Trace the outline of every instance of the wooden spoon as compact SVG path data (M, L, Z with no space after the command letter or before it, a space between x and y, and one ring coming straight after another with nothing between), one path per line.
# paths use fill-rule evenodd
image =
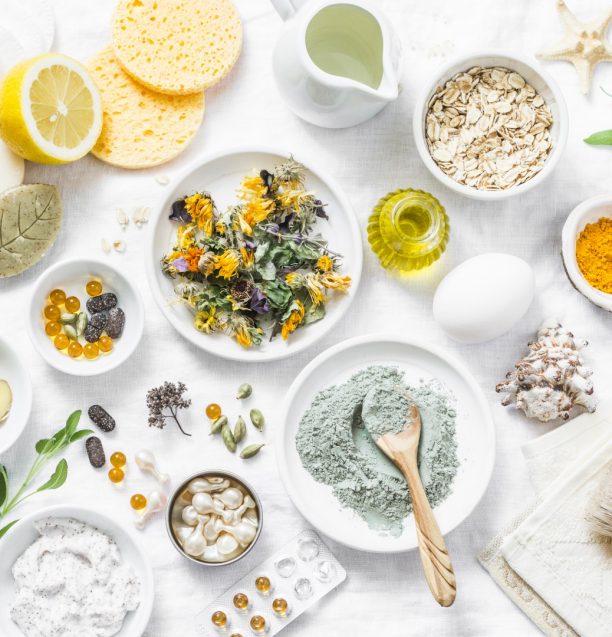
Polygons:
M456 580L447 548L429 503L419 475L417 457L421 428L421 419L418 407L412 402L408 409L406 422L402 431L398 433L387 433L374 437L376 444L397 466L406 478L411 495L422 564L427 583L436 601L444 608L452 605L456 596Z

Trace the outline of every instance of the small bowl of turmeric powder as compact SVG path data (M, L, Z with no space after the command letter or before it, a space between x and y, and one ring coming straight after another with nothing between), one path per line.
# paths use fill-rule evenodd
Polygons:
M562 255L567 275L576 289L595 304L612 312L612 195L603 195L590 198L578 205L569 215L564 225L562 233Z

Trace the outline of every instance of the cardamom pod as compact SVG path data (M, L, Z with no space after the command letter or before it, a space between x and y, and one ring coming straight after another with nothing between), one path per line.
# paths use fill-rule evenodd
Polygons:
M265 443L258 444L253 444L246 447L241 451L240 456L243 459L247 459L252 457L258 454L262 447L265 446Z
M212 423L209 435L212 435L220 433L224 425L228 425L228 420L225 415L221 415Z
M221 430L221 435L226 447L230 452L235 453L237 445L232 432L228 424L224 424Z
M77 313L68 313L66 312L61 314L59 319L60 323L64 324L64 325L73 323L77 317Z
M238 443L242 441L246 435L247 431L245 422L241 415L239 416L236 422L234 429L233 435L236 443Z
M262 431L264 427L265 423L265 419L262 413L259 409L250 409L250 418L252 423L258 430Z
M70 339L75 340L78 338L76 328L72 325L68 324L64 326L64 332Z
M75 326L76 330L77 336L82 336L87 326L88 322L88 315L84 312L80 312L77 317Z
M243 399L249 397L252 393L252 387L249 383L245 383L240 385L238 389L236 398L239 399Z

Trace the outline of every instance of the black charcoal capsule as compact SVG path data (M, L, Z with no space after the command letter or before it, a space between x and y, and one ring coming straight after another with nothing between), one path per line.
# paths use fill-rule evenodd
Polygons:
M119 338L122 334L125 322L125 314L121 308L116 307L109 310L107 314L108 318L105 329L108 336L114 339Z
M85 443L86 449L90 463L95 468L100 468L104 466L106 462L105 453L100 439L96 436L88 437Z
M91 314L96 314L110 309L117 306L117 297L114 293L108 292L109 293L104 293L94 297L90 297L87 301L86 305L88 310Z
M108 322L108 312L101 312L100 313L94 314L90 318L87 326L84 331L83 335L86 340L91 343L97 342L100 338Z
M102 431L107 432L114 430L116 424L114 419L104 408L99 405L93 405L88 409L88 414L90 418Z

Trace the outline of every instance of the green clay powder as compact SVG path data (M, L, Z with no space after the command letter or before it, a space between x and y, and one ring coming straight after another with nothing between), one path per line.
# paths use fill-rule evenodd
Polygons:
M381 434L387 431L400 431L403 427L409 402L413 401L420 409L422 425L418 456L420 474L430 504L435 507L449 496L458 465L455 430L456 413L452 399L437 380L410 386L405 383L403 373L396 368L384 366L371 366L358 372L343 384L332 386L318 393L301 420L296 438L296 447L304 467L317 481L330 486L341 505L351 509L366 521L371 528L396 536L402 533L404 520L411 511L411 502L405 479L392 462L379 450L363 422L366 416L370 431Z

